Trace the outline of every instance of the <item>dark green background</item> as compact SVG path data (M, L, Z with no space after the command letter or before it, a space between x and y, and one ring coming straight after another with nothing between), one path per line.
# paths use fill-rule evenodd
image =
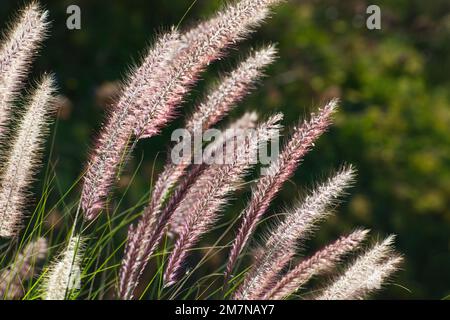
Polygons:
M450 53L450 3L444 0L426 1L330 1L292 0L277 8L275 15L248 41L230 51L230 59L213 65L203 80L213 80L219 71L229 70L241 56L245 56L248 47L273 42L278 44L280 58L269 70L258 90L242 103L235 115L251 109L264 113L284 111L286 124L294 123L329 98L336 96L342 99L342 106L332 130L321 139L277 200L271 211L291 203L304 189L344 162L355 164L359 172L357 184L333 218L324 225L310 245L316 247L357 226L372 228L375 237L394 233L398 235L397 246L407 260L392 286L376 297L387 298L443 298L450 294L450 95L449 91ZM61 189L67 189L82 170L92 136L99 128L104 112L108 85L122 77L130 65L160 31L171 25L177 25L192 2L183 0L123 1L74 0L62 1L41 1L50 12L52 23L51 34L35 64L35 75L49 70L56 74L60 91L67 98L59 124L54 156ZM182 122L176 120L161 136L140 143L130 167L136 166L143 154L143 164L123 206L130 206L148 190L156 154L166 151L169 133ZM219 9L222 1L198 0L181 24L185 28ZM66 6L76 4L82 9L82 30L68 31L65 26ZM365 26L367 4L379 4L382 14L382 30L369 31ZM23 1L1 0L0 5L0 20L2 28ZM201 81L187 101L182 111L188 110L202 92L206 81ZM244 192L236 197L236 208L244 204L249 194ZM156 170L161 168L164 156L158 156ZM229 214L236 214L238 209L231 209Z

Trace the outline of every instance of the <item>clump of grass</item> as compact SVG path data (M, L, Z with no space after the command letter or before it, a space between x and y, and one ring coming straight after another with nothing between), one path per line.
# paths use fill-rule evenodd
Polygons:
M257 113L247 113L210 143L200 165L191 161L199 150L184 155L181 163L167 162L156 183L133 207L121 211L121 202L133 181L137 168L117 203L110 200L111 190L138 141L154 136L174 117L185 96L209 64L224 56L226 49L246 37L269 16L271 9L281 0L241 0L225 6L217 15L187 31L172 29L158 38L137 67L133 68L123 83L120 97L112 108L92 149L83 174L68 190L62 190L51 162L47 167L41 197L25 228L21 227L24 220L29 187L36 170L47 125L55 108L51 102L54 89L53 78L45 75L32 95L28 107L11 132L11 145L6 144L3 149L5 164L1 169L0 200L0 236L13 238L3 242L0 263L8 266L0 275L3 298L46 299L94 299L181 298L283 299L293 297L312 277L332 271L361 246L369 231L358 230L337 240L306 259L298 259L299 245L312 234L319 222L326 219L355 177L353 166L345 166L333 176L318 186L277 222L254 252L254 261L248 265L240 266L250 240L273 200L319 137L331 123L339 101L332 100L300 125L293 127L280 155L252 185L252 195L238 220L228 224L225 232L210 247L199 247L201 240L223 226L217 225L233 193L244 186L247 173L254 167L253 159L262 144L277 138L281 126L282 114L275 114L259 122ZM18 89L37 46L47 31L46 13L34 3L24 9L18 23L7 35L0 53L0 134L4 134ZM256 51L212 88L186 121L185 130L191 134L197 134L216 125L240 102L261 76L264 67L275 59L275 49L271 45ZM378 289L400 265L401 257L392 249L393 236L356 256L346 271L307 297L319 299L362 299ZM229 257L214 273L201 273L206 262L223 250L229 251ZM188 256L198 252L203 253L201 260L189 270ZM206 161L221 153L228 155L225 163ZM31 261L44 261L44 270L39 276ZM222 244L223 238L235 231L232 243ZM51 193L60 199L52 206L48 205ZM246 135L234 129L255 129ZM128 236L124 241L120 234L128 227ZM195 285L191 285L193 273L197 276ZM81 181L81 194L76 193Z

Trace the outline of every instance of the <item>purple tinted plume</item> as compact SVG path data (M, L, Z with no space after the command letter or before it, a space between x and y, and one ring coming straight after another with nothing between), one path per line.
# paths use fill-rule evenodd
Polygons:
M403 258L394 252L392 245L395 236L390 236L382 242L376 244L364 254L358 257L350 267L339 277L334 280L316 299L321 300L345 300L364 299L369 294L380 289L382 285L399 267L403 260Z
M6 124L10 119L10 113L13 101L19 93L24 79L25 79L33 58L36 54L38 47L45 37L48 26L47 18L48 12L42 11L36 3L32 2L31 4L25 7L14 26L6 34L1 41L0 54L0 136L4 134Z
M243 62L232 72L227 76L220 80L218 85L211 90L207 95L204 101L197 106L192 114L186 122L185 129L189 131L191 135L196 134L201 135L203 131L209 129L229 113L229 112L248 92L255 81L261 76L263 68L273 61L276 51L272 45L255 52ZM169 160L163 171L159 176L155 185L150 205L152 212L157 213L161 206L165 196L170 189L184 174L191 161L191 156L189 153L180 163L174 164Z
M242 251L256 227L262 216L266 211L273 199L282 187L283 183L289 179L293 174L302 158L311 148L314 144L314 141L327 129L331 122L331 117L335 110L337 105L337 100L332 100L323 108L319 110L317 114L312 114L311 120L304 122L300 127L295 127L289 141L278 158L269 168L265 175L259 179L252 191L252 197L247 207L242 214L242 221L231 250L225 273L225 283L227 283L239 255Z
M119 166L126 156L127 150L136 128L136 118L141 116L144 108L153 114L154 123L161 123L168 120L169 111L162 109L153 109L151 103L152 93L159 87L161 78L166 76L164 69L177 51L180 43L178 33L174 31L161 37L150 51L141 66L131 73L124 86L123 93L110 114L98 137L96 147L92 149L92 154L88 162L84 178L81 200L81 205L87 220L93 220L103 208L107 197L118 173ZM154 134L158 133L156 128Z
M271 6L280 2L280 0L244 0L227 6L213 18L192 29L180 38L182 43L176 56L164 69L165 74L169 75L170 80L158 81L159 89L154 92L152 106L157 109L161 107L166 109L180 103L187 92L197 79L202 71L213 61L221 57L224 49L236 43L247 35L268 16ZM116 146L117 152L112 152L113 158L105 176L105 170L98 176L102 177L95 179L89 176L87 181L104 180L104 183L96 184L100 192L89 186L83 189L84 200L82 203L88 219L94 218L104 205L104 201L114 180L118 161L125 147ZM150 216L145 218L153 225L161 205L159 200L164 196L165 192L172 183L173 173L169 171L165 173L161 179L161 183L155 191L157 202L150 203L150 210L146 210ZM140 116L135 126L134 134L139 138L147 136L154 131L155 125L149 125L149 114L140 112ZM175 177L185 170L176 169ZM98 172L98 168L90 169L88 164L88 169L92 172ZM126 146L129 137L120 144ZM104 153L99 162L107 158ZM132 298L132 293L127 295L126 299ZM89 194L94 194L93 199L89 199ZM166 183L165 179L170 181Z
M347 236L342 237L333 243L320 250L311 257L301 262L275 283L277 284L261 297L264 300L275 300L284 299L296 291L311 278L317 274L325 272L335 267L340 261L343 256L353 251L359 247L362 241L366 238L368 231L366 230L359 230Z
M173 284L178 280L181 267L189 251L205 232L207 232L218 218L218 213L223 206L227 201L227 196L233 191L237 189L241 180L251 166L251 161L261 144L278 135L279 126L277 123L281 120L281 115L276 115L271 118L246 137L244 143L238 145L234 152L233 159L230 164L218 165L211 165L196 181L190 189L177 210L182 210L184 204L189 204L190 211L184 211L186 217L183 223L182 230L176 243L173 251L169 258L164 277L165 285L169 286Z
M330 214L328 208L339 199L348 185L353 181L354 170L351 166L343 169L325 183L321 185L304 199L301 204L292 212L271 232L252 269L247 275L242 286L238 290L234 297L237 299L255 299L269 287L274 285L274 282L280 272L295 254L296 247L299 240L303 240L315 225Z

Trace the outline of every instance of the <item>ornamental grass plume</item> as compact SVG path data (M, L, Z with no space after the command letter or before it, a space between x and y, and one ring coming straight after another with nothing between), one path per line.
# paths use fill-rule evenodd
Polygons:
M143 215L136 228L130 226L125 250L125 254L120 271L119 292L119 296L123 299L127 299L131 298L134 290L137 285L150 257L153 253L167 230L172 232L180 227L183 221L183 215L178 213L177 208L189 189L200 175L206 167L203 165L199 165L188 171L187 176L181 180L157 219L150 206L146 208ZM240 118L231 124L222 136L211 144L216 144L215 150L218 144L223 145L235 136L235 130L244 130L256 128L258 117L255 112L247 112ZM164 170L163 173L168 171Z
M37 273L39 269L38 265L44 260L47 254L47 240L44 238L40 238L27 244L21 252L17 256L7 269L0 272L0 299L11 300L23 297L25 290L25 283L33 278Z
M121 269L119 293L124 300L132 297L132 293L144 268L146 264L147 255L141 254L149 250L153 251L160 240L172 215L178 212L185 212L184 206L189 205L191 209L189 214L183 221L182 232L169 259L165 274L165 282L166 286L172 285L179 274L179 270L189 250L217 219L219 210L226 202L228 194L239 187L241 180L251 166L251 162L260 145L278 134L279 127L278 123L281 119L281 114L276 114L260 125L246 137L244 143L238 146L233 159L228 165L212 165L204 169L197 170L187 178L181 188L175 192L162 214L156 226L143 232L138 230L145 230L148 224L144 219L140 221L136 229L130 229L128 242L130 243ZM150 235L147 239L148 243L138 237L145 233ZM210 181L214 181L213 185Z
M239 118L228 125L223 131L220 136L216 137L216 139L207 145L204 151L205 162L209 163L212 161L209 161L217 152L221 150L240 134L249 130L256 128L259 115L255 112L247 112Z
M264 300L277 300L286 298L297 291L315 275L328 271L334 268L346 254L348 254L357 249L368 234L368 230L358 230L347 236L344 236L317 252L311 257L305 260L300 261L296 266L281 277L274 287L269 290L262 298Z
M45 75L42 79L28 101L28 107L18 124L9 154L1 173L0 192L0 237L11 237L18 234L24 215L24 208L28 196L27 192L36 170L40 163L40 152L46 135L48 131L49 119L50 115L55 112L55 106L52 102L52 96L55 90L53 77L49 75Z
M273 61L276 53L274 46L269 46L259 50L254 53L243 62L232 72L226 77L220 80L218 85L211 90L204 101L197 106L192 114L188 118L186 122L185 129L189 131L191 135L202 135L203 132L211 128L224 117L229 113L230 109L234 107L250 90L253 83L261 77L263 68ZM198 150L193 149L193 155L189 154L179 163L175 164L169 162L160 176L155 186L155 191L152 197L152 202L151 207L156 208L164 199L163 197L170 188L184 173L192 159ZM204 162L208 163L208 160L219 146L225 145L227 141L224 134L209 144L205 154ZM236 135L235 130L241 129L244 131L250 128L251 122L245 123L243 121L250 121L250 118L244 118L238 123L229 128L227 135ZM177 232L178 225L174 225L178 219L175 212L175 215L171 221L172 226L171 230Z
M165 99L174 107L181 102L184 95L197 79L202 71L213 61L221 57L224 49L240 40L252 31L252 29L268 16L270 6L281 1L278 0L256 0L250 1L244 0L228 6L213 18L192 29L180 37L183 44L171 63L164 72L170 76L166 82L160 80L158 84L162 91L155 91L158 105L164 105ZM259 75L263 67L272 61L275 54L274 48L270 46L258 52L223 81L219 89L228 91L224 92L214 91L204 104L199 107L198 112L208 117L201 120L207 125L211 125L222 117L245 93L250 85ZM179 166L169 165L159 177L154 189L150 203L144 212L140 230L161 229L154 226L157 220L164 196L170 188L183 174L185 169L183 165ZM122 265L121 278L128 278L124 269L130 269L130 261L127 257ZM213 107L213 103L220 103L214 106L220 110L220 114L206 109ZM130 281L120 280L120 292L129 291L124 289L123 284ZM96 194L95 188L88 188L86 194ZM107 183L102 194L106 195L111 183ZM97 201L96 212L103 206L102 201ZM134 256L126 246L126 257ZM82 200L85 213L89 206ZM230 91L230 86L234 83L235 89ZM142 122L148 122L144 116ZM127 242L137 242L130 239ZM155 246L151 242L150 247ZM88 214L88 219L92 218ZM130 229L129 233L135 229Z
M2 40L2 44L0 50L0 136L2 139L11 116L12 105L22 88L22 84L25 79L36 51L45 37L48 28L47 15L47 11L42 11L36 2L33 2L24 8L14 24L6 33Z
M204 150L204 154L203 158L205 163L214 163L213 158L216 157L224 157L224 148L228 145L232 145L237 138L249 130L255 129L257 125L258 115L254 112L244 114L241 118L240 118L232 123L212 142L208 144ZM180 209L173 213L172 217L171 217L169 230L171 234L179 234L181 231L184 219L184 210ZM202 167L198 166L196 171L195 169L188 172L185 180L192 180L192 174L193 170L197 176Z
M244 38L269 15L271 7L283 0L241 0L228 5L212 18L183 33L173 28L158 38L137 67L133 68L121 86L121 94L105 121L86 165L80 199L66 247L44 271L42 277L34 282L35 262L44 259L48 246L43 238L24 246L24 250L0 274L0 295L6 299L39 298L50 300L80 298L102 298L116 290L119 299L133 299L139 291L138 285L146 286L141 297L203 298L201 291L183 287L194 272L184 274L189 254L215 228L234 192L245 186L245 179L252 169L258 167L257 154L263 145L278 138L282 114L276 114L258 123L258 113L246 113L239 119L229 124L213 141L194 147L194 153L183 154L181 163L168 162L159 176L150 198L136 224L129 225L123 256L117 276L117 254L121 248L115 238L125 226L140 203L122 215L113 218L96 230L77 223L79 212L89 221L95 219L106 205L108 197L122 166L127 160L139 140L154 136L174 117L185 96L209 64L223 56L226 49ZM403 258L393 250L393 235L359 255L358 251L369 231L360 229L331 243L307 258L296 258L301 246L320 222L328 216L354 178L355 172L352 166L346 166L311 192L268 231L264 241L257 247L251 264L238 271L241 260L263 216L274 199L318 138L329 126L338 101L333 99L304 122L293 128L281 152L252 185L250 200L239 216L237 229L229 247L220 243L234 225L230 225L197 266L201 266L212 251L231 250L227 262L214 273L202 276L197 288L212 279L203 292L211 291L214 297L238 299L287 299L293 297L314 277L332 273L353 254L347 269L317 290L317 294L305 293L304 297L318 299L363 299L381 287L399 267ZM53 101L54 82L51 76L44 76L32 94L12 136L10 148L6 150L0 176L0 237L11 237L17 235L24 216L24 205L38 160L49 117L55 110ZM9 119L9 114L35 49L44 36L47 25L46 15L34 2L24 10L16 26L5 39L0 51L0 135ZM270 45L253 52L233 71L221 79L205 96L185 122L185 129L190 135L197 134L218 124L247 94L276 54L274 47ZM15 238L10 244L21 243L42 231L48 194L44 194L35 219L25 231L22 240ZM144 272L152 256L157 256L157 272L152 278L158 280L145 283ZM85 257L85 235L88 231L100 237ZM88 290L81 289L82 267L91 275L82 279ZM224 286L216 285L221 274L225 274ZM193 162L198 152L201 156L201 163Z
M288 213L285 219L271 232L262 249L260 251L264 253L258 255L252 269L247 275L242 285L235 295L235 299L256 299L275 283L279 273L287 264L295 254L298 241L303 240L312 230L317 223L327 217L330 213L329 209L338 199L354 178L354 170L351 166L344 168L333 177L310 193L292 212Z
M280 127L278 123L281 119L281 115L279 114L270 118L265 122L260 125L245 138L243 143L237 146L233 154L233 158L230 164L218 165L211 165L196 181L191 187L177 209L184 213L185 217L181 227L181 232L176 242L167 264L164 276L165 286L173 285L177 280L179 276L179 271L188 252L201 236L209 230L218 218L218 213L226 203L229 194L237 189L243 178L252 165L252 160L262 144L273 138L277 137ZM189 212L186 207L190 208Z
M252 87L253 83L259 79L262 75L262 70L273 61L276 53L274 46L268 46L255 52L238 66L237 68L225 77L219 80L218 84L210 90L205 99L195 108L193 113L188 118L186 122L185 129L192 135L201 135L203 131L211 128L224 117L228 114L231 109L247 94ZM154 188L149 209L155 215L162 204L164 197L172 186L175 184L184 173L191 161L192 155L188 153L179 163L174 164L169 160L163 171L159 176ZM194 154L198 150L194 150Z
M68 245L56 260L52 262L48 269L44 279L42 296L44 300L64 300L74 294L80 289L81 283L82 266L81 265L82 259L84 252L84 240L79 236L73 236L69 241Z
M165 107L155 106L153 93L159 88L163 79L172 75L168 73L167 67L180 46L179 35L175 30L162 36L148 53L141 66L132 72L124 83L121 97L113 108L97 139L96 145L93 149L85 171L81 199L81 205L87 220L93 220L104 207L105 201L116 178L121 161L126 160L126 154L136 127L138 119L149 113L152 117L151 129L147 130L147 136L151 135L150 131L156 134L160 126L169 120L173 111L169 106Z
M179 37L176 31L172 32L169 40L162 37L148 55L148 60L158 62L154 64L144 63L137 73L129 76L137 81L131 81L108 120L106 125L100 134L91 159L88 163L84 180L81 203L87 220L91 220L95 218L104 206L106 198L115 180L119 165L124 159L129 141L135 136L137 139L148 138L158 133L160 128L166 124L174 115L176 107L182 102L185 95L198 78L201 72L213 61L221 57L223 50L236 42L251 32L254 26L261 22L269 13L269 7L280 0L244 0L227 7L214 18L202 24ZM122 115L115 119L116 114Z
M192 170L189 175L179 184L167 204L158 217L148 214L149 207L146 208L142 217L135 228L132 224L129 228L124 257L122 261L119 276L119 297L122 299L133 299L134 291L138 284L150 257L156 249L167 230L172 216L176 208L177 208L189 189L203 172L204 166L200 166L197 170Z
M212 227L226 199L225 194L231 191L225 182L222 190L221 183L227 179L220 179L229 167L209 165L189 165L193 157L190 153L180 164L168 163L159 177L153 190L150 202L136 227L130 226L119 278L119 297L123 299L133 299L135 289L150 257L156 249L165 233L169 231L177 236L174 247L165 266L164 281L166 287L173 285L178 281L184 261L189 251L202 235ZM230 275L237 260L258 222L285 181L291 177L302 158L313 145L315 141L328 127L337 104L337 100L333 100L307 121L294 129L291 138L277 161L270 166L268 175L263 177L257 182L233 247L226 272L226 278ZM287 241L280 252L285 252L274 260L275 265L270 266L271 271L265 274L266 262L257 260L256 264L246 276L244 283L234 297L248 299L267 294L266 286L276 279L283 268L294 256L296 249L296 240L306 234L317 221L326 216L328 206L332 204L342 191L345 184L351 180L353 170L349 168L339 173L335 180L331 180L305 201L304 207L298 209L307 219L301 223L294 223L298 215L281 224L279 229L272 234L273 238L282 237L287 224L296 225L298 230L290 230L292 241ZM254 10L253 15L248 17L248 27L259 21L268 14L268 8L260 8L261 3L272 5L272 1L242 1L228 7L221 13L179 37L185 45L174 59L172 64L176 65L184 54L192 54L194 59L209 46L214 55L209 57L208 63L221 56L221 49L237 40L249 30L244 28L239 33L235 32L244 22L241 18L247 15L247 10ZM204 130L209 128L226 115L232 105L241 98L244 91L233 87L232 75L223 81L194 112L186 122L186 129L192 133L200 129ZM329 258L321 267L317 266L316 272L336 264L343 253ZM219 141L210 144L212 150L223 144L228 138L222 134ZM260 286L255 294L248 295L246 286L253 287L253 283ZM277 240L268 241L269 251L274 250ZM294 282L289 282L289 290L293 290ZM276 292L272 297L277 298L282 293ZM211 42L212 34L217 37L215 42ZM261 271L258 262L264 266ZM362 231L352 236L362 235ZM279 288L285 292L288 288ZM231 140L237 138L231 135Z
M225 283L227 282L232 272L238 257L242 251L261 218L269 206L271 201L281 189L284 182L288 180L293 174L302 158L311 148L314 144L314 141L327 129L331 122L331 117L337 106L337 100L332 100L323 108L319 110L317 114L312 114L311 120L305 122L301 125L294 128L290 138L281 154L278 157L270 166L264 176L259 179L253 188L251 199L242 214L242 221L232 247L225 272Z
M364 254L357 258L355 262L339 277L332 282L316 299L321 300L350 300L363 299L373 292L381 289L382 285L399 267L402 262L403 258L394 252L392 245L395 236L390 236L380 243L376 244Z
M191 132L198 130L205 130L210 128L220 121L249 91L252 87L253 83L261 78L263 69L268 65L273 62L276 54L276 50L274 46L271 45L256 51L240 64L237 68L224 78L219 80L218 84L210 90L205 99L194 111L187 120L185 128Z

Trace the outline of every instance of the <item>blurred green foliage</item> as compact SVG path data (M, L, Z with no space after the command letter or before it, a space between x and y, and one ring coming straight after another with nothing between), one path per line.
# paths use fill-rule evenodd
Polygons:
M276 10L276 14L251 39L230 52L231 59L213 65L203 79L214 79L219 71L229 70L239 58L245 55L249 47L271 42L278 44L280 58L269 71L259 90L251 95L235 113L251 108L265 114L279 110L285 113L285 124L294 123L329 98L338 96L343 105L336 119L336 125L318 143L273 206L272 212L284 204L290 205L300 192L327 172L345 162L354 163L359 172L358 182L333 219L325 224L311 246L318 246L359 225L370 227L375 235L398 234L397 248L405 255L406 263L392 286L380 294L380 298L445 298L450 292L450 76L450 4L447 0L425 1L416 0L380 1L370 2L381 6L382 30L368 30L365 25L367 2L361 0L339 1L290 0ZM112 82L123 77L128 67L157 35L157 31L178 24L193 2L185 0L158 1L80 0L43 1L53 21L51 33L36 64L35 73L52 70L58 78L64 108L61 114L55 143L54 160L61 190L66 190L81 172L90 142L104 115L104 98L115 88ZM154 166L156 171L162 167L164 157L157 154L166 151L171 130L182 123L178 120L160 136L140 144L131 167L136 166L143 155L143 165L126 198L129 207L148 191ZM181 25L187 27L200 19L208 17L221 6L222 1L198 0L187 14ZM82 30L68 31L65 26L66 7L76 3L82 11ZM23 1L3 0L0 4L0 19L2 28ZM202 81L188 99L182 112L189 110L203 90L206 81ZM241 207L248 195L243 194L237 201Z

